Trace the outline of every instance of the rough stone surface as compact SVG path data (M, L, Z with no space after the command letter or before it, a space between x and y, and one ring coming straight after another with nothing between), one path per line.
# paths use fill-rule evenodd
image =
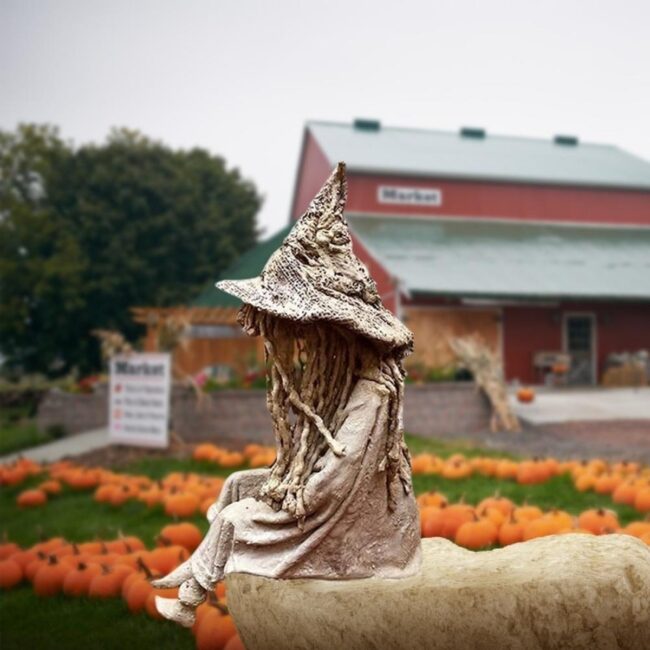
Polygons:
M442 538L426 539L422 541L423 565L419 576L396 580L374 578L348 581L302 580L277 580L239 573L227 576L228 603L247 650L392 649L536 650L540 649L639 650L650 648L650 547L634 537L619 535L597 537L575 534L542 538L483 553L467 551Z
M99 429L107 426L108 418L108 393L107 386L101 385L91 394L80 394L70 393L59 390L49 390L39 405L37 415L37 425L40 430L45 430L51 426L62 426L67 434L71 434Z
M171 403L172 429L188 442L211 440L224 446L237 448L249 442L273 445L274 439L269 419L264 390L222 390L207 394L199 402L193 389L183 386L173 386ZM409 384L405 390L405 431L425 437L485 431L489 427L490 409L487 401L472 383L444 383L418 386ZM38 424L43 428L50 424L61 424L71 433L107 426L108 415L107 392L102 390L96 394L88 395L60 393L48 394L39 409Z
M434 437L471 442L489 448L521 454L543 456L552 455L561 458L603 457L612 460L632 459L650 463L650 420L575 421L525 426L524 431L516 435L504 432L492 433L488 431L490 412L487 400L469 383L418 385L406 385L404 417L406 431L422 437ZM265 393L261 390L225 390L206 395L199 405L193 389L177 386L173 388L171 411L173 429L187 442L210 440L226 447L238 449L249 442L272 445L274 441L265 400ZM45 397L39 408L38 423L42 429L49 424L63 424L67 432L72 433L107 426L108 407L106 393L95 395L59 394L55 400Z
M420 385L407 385L405 392L404 415L404 429L409 433L423 437L443 436L462 432L466 434L484 432L490 428L491 408L486 396L471 382L451 382Z

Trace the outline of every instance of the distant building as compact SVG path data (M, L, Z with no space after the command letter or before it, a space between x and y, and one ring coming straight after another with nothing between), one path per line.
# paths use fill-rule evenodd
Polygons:
M347 163L349 195L346 213L357 253L374 276L384 303L404 320L415 334L416 348L411 362L433 370L448 366L453 360L445 338L478 332L502 355L507 379L531 383L541 382L559 353L570 355L569 383L595 384L603 375L609 354L650 348L650 163L612 146L583 143L567 135L548 140L493 136L480 129L463 129L457 133L384 127L374 120L358 120L351 124L311 122L306 125L291 210L291 221L300 216L337 161ZM289 226L242 257L223 277L250 277L258 274L266 260L288 232ZM195 309L234 309L237 302L211 287L195 302ZM225 360L207 354L187 353L199 363ZM224 348L224 339L189 347ZM238 343L253 352L254 342Z

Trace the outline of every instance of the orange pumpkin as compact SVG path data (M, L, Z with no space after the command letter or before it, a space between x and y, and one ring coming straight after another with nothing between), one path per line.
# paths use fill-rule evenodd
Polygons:
M420 509L420 517L421 537L433 537L440 536L443 522L443 515L442 511L446 505L441 508L437 506L425 506Z
M650 512L650 485L639 489L636 494L634 503L634 507L641 512Z
M599 535L617 530L620 526L618 519L616 514L610 510L600 508L587 510L581 513L578 519L578 523L580 527L597 535Z
M88 595L90 584L94 577L100 574L102 570L98 564L81 562L79 562L70 570L66 574L62 584L62 590L65 595L78 597Z
M448 505L448 501L445 495L439 492L428 492L422 494L417 497L417 501L418 505L422 508L427 506L444 507Z
M224 452L220 458L219 463L222 467L227 468L234 468L243 465L246 459L242 453L236 452Z
M106 542L106 548L110 553L125 554L135 553L135 551L144 550L146 545L138 538L134 536L129 536L127 537L121 537L115 540Z
M43 565L47 563L48 557L46 553L39 551L36 555L32 556L31 560L23 567L24 575L28 581L33 582L36 575L38 571Z
M515 505L510 499L496 495L495 496L484 498L478 505L476 509L478 515L482 515L486 513L489 508L495 508L507 517L513 512Z
M249 461L250 468L262 468L270 466L274 461L274 455L275 454L271 455L267 452L255 454Z
M37 489L29 489L31 490L26 490L20 493L17 498L17 505L22 508L26 508L39 507L45 505L47 502L47 494L43 490Z
M507 520L507 516L500 510L494 507L488 507L482 514L481 516L493 522L498 528Z
M133 580L127 579L124 584L129 586L124 593L123 590L123 596L128 608L132 613L136 613L144 609L148 598L153 588L147 578L140 574L136 574Z
M519 484L526 485L537 484L545 482L550 477L548 467L542 462L532 460L530 461L522 461L518 466L516 479Z
M230 615L222 615L216 608L212 607L202 618L201 622L196 631L196 646L197 650L217 650L225 648L226 644L238 633Z
M453 541L457 532L461 525L474 519L474 511L472 507L466 504L459 503L451 505L446 508L442 509L442 523L439 535Z
M543 517L542 518L529 522L524 526L522 540L526 541L540 537L556 534L557 529L550 520Z
M456 459L458 460L449 460L443 465L441 473L442 477L447 479L454 480L462 479L471 476L473 470L470 464L465 460Z
M163 546L168 545L176 545L181 546L192 552L198 547L202 540L202 536L201 532L197 526L188 522L182 522L177 524L171 524L166 526L162 529L158 538L158 544Z
M61 493L62 489L61 483L57 480L52 479L42 482L37 488L45 492L49 495L57 495Z
M517 390L516 396L519 402L524 403L530 403L534 401L535 397L535 392L532 388L528 387L523 387Z
M629 480L620 483L612 493L612 499L614 503L633 506L634 504L637 492L637 487L634 481L629 481Z
M189 556L187 549L181 546L173 545L169 546L156 548L149 553L147 563L150 568L164 575L168 573L181 563L186 560Z
M124 577L114 571L105 565L102 565L100 573L94 576L89 583L88 590L89 597L94 598L110 598L120 595L122 582Z
M623 477L617 474L605 474L598 477L595 482L594 489L598 494L611 494L623 481Z
M475 520L463 523L458 529L455 536L455 543L468 549L477 550L493 545L497 541L498 535L498 528L489 518L475 518Z
M575 486L577 490L581 492L585 492L594 488L597 478L598 477L590 472L586 471L578 476L575 481Z
M510 520L503 523L500 527L498 533L498 540L501 545L505 546L523 541L524 525L523 523L517 521L516 522L512 516Z
M254 457L260 454L265 454L267 450L264 446L254 443L249 443L244 447L243 454L246 458L250 460Z
M34 576L33 583L34 592L39 596L52 596L58 594L61 590L68 568L61 564L55 556L50 556L47 561L41 563Z
M21 551L21 548L16 543L10 542L0 543L0 560L4 560Z
M13 588L22 582L24 576L22 567L13 558L8 558L6 559L0 560L0 589L5 590Z
M192 455L194 460L201 461L209 461L213 459L214 455L217 450L216 446L210 443L204 443L196 446L194 450Z
M167 515L181 518L185 518L193 516L199 508L200 504L199 498L194 494L190 492L182 492L169 495L164 501L164 508Z
M138 490L135 486L125 484L116 487L108 497L108 503L114 507L118 507L137 496Z
M625 527L621 532L640 538L644 535L650 533L650 521L635 521L637 522L632 522Z
M517 477L518 469L518 463L514 461L505 459L498 462L496 468L496 474L497 478L504 480L505 479L513 479Z

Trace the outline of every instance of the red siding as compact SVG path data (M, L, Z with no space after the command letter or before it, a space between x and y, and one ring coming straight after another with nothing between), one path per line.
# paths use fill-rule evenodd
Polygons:
M546 307L505 307L503 311L503 336L504 368L507 381L517 379L524 383L534 383L536 379L533 367L533 358L535 353L542 351L562 351L562 327L560 310Z
M427 216L454 216L504 218L526 221L555 221L641 225L650 225L650 192L600 189L572 188L488 182L443 180L357 174L350 172L349 176L349 196L347 210L353 212L367 212L379 214L409 214ZM379 185L388 185L414 187L435 187L442 190L442 205L438 207L407 206L382 204L377 201L377 189Z
M517 379L525 383L532 383L536 380L533 369L533 359L535 352L561 350L563 342L562 336L563 314L569 312L595 313L596 319L596 337L598 374L600 379L607 358L610 353L645 349L650 350L650 304L644 303L564 303L556 307L504 307L504 350L505 372L508 380Z
M397 313L397 297L394 286L393 280L388 272L372 257L359 240L353 237L353 247L355 253L366 266L371 276L374 280L379 294L385 307L394 313Z
M291 218L296 219L304 213L310 202L320 189L332 170L330 164L314 138L309 132L305 131L293 201L291 213Z

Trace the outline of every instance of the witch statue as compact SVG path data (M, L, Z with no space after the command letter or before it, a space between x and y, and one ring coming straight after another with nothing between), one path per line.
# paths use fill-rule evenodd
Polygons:
M271 468L237 472L228 478L218 500L208 509L209 531L192 556L170 574L154 583L158 587L180 587L177 599L157 598L157 607L164 616L187 626L193 625L195 608L204 601L208 592L229 573L248 573L275 579L312 578L343 580L370 577L400 578L415 575L421 566L418 512L412 488L409 454L403 438L402 415L404 372L401 361L412 348L412 333L384 307L367 269L353 253L350 234L343 215L347 190L344 164L340 163L277 251L272 255L258 279L219 282L216 286L244 301L238 319L247 335L264 337L267 373L267 401L276 442L277 457Z

